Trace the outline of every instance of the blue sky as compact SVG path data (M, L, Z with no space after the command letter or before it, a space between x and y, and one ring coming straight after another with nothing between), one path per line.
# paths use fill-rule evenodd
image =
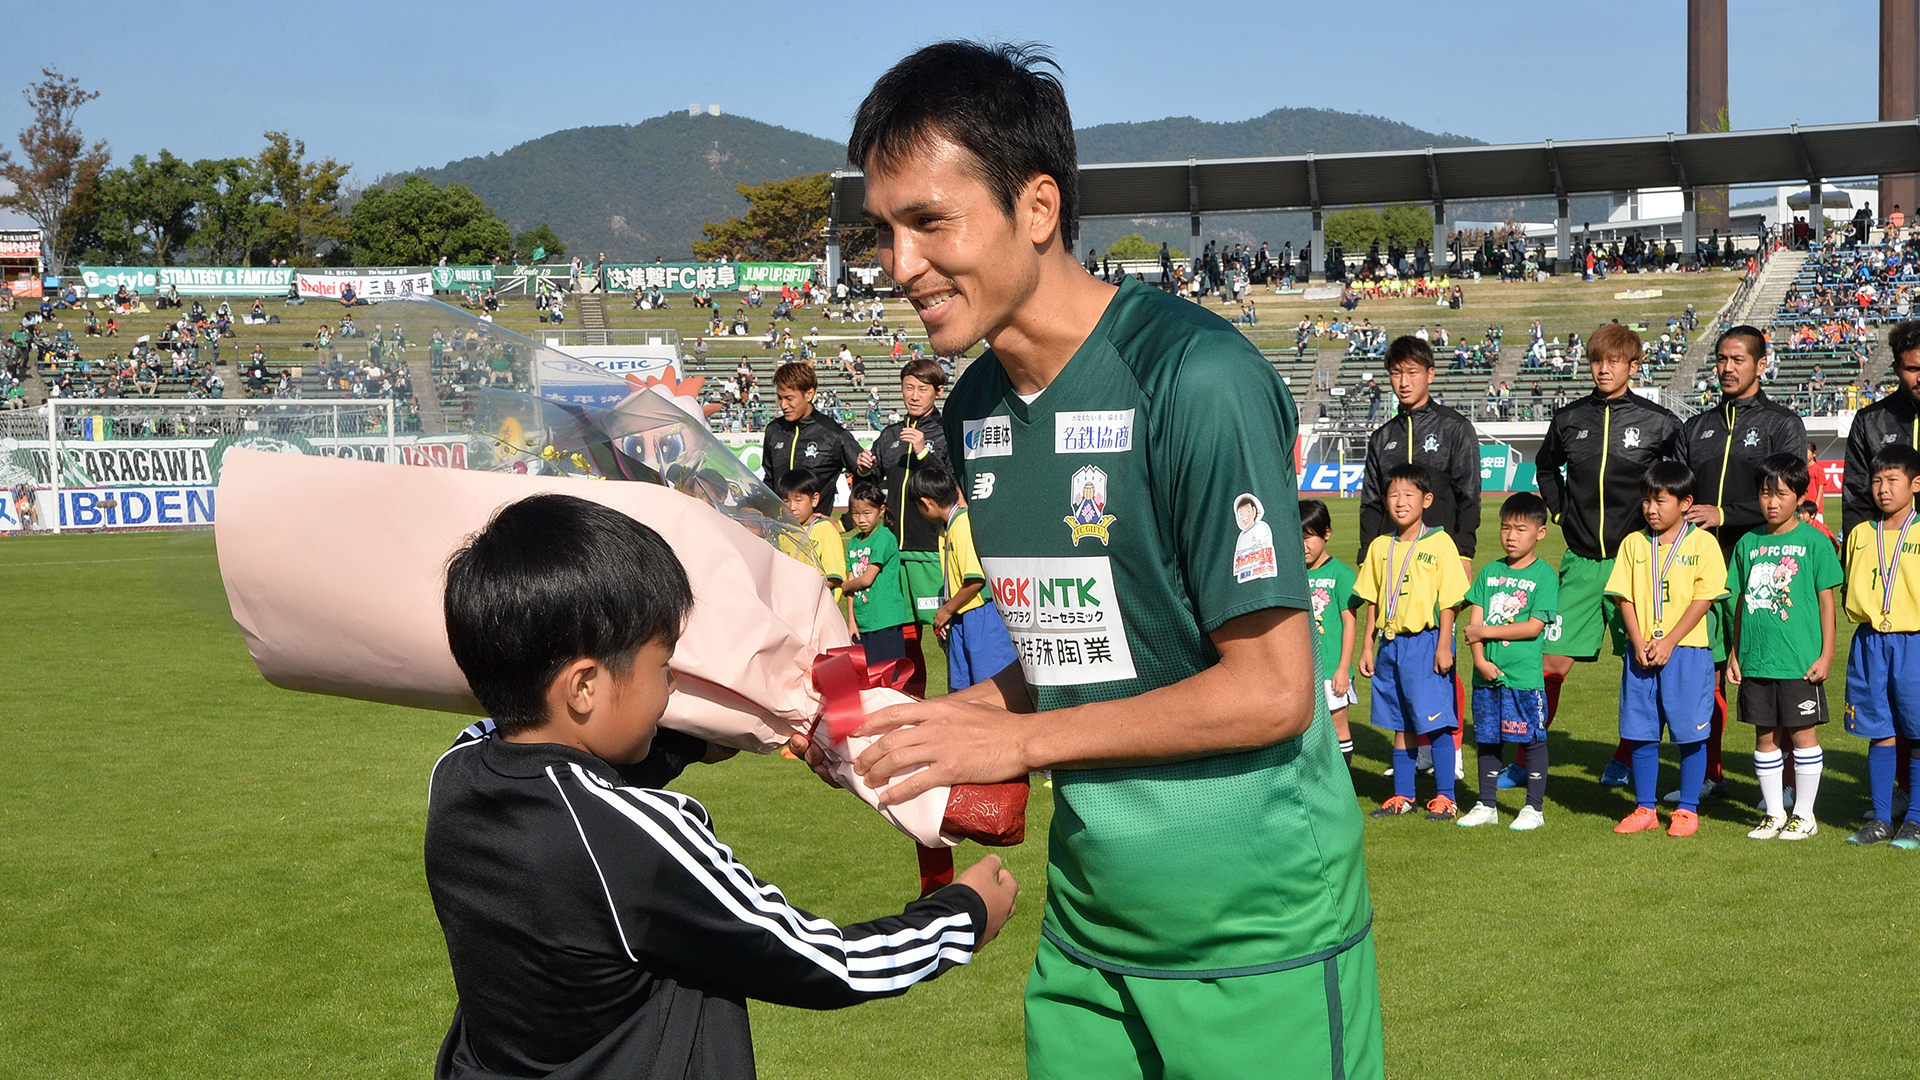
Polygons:
M96 8L31 6L12 16L0 76L0 136L9 145L28 115L18 91L53 66L102 94L79 114L84 132L109 140L116 162L165 148L187 158L253 155L269 128L303 137L310 152L351 163L360 183L389 172L500 150L562 128L638 121L699 103L837 140L874 77L914 46L953 36L1045 41L1062 61L1077 125L1176 116L1238 121L1283 106L1335 107L1497 142L1658 134L1684 128L1685 0L1584 2L1148 3L877 5L858 7L733 4L416 2L230 3L179 1L111 16ZM1826 0L1812 7L1773 0L1732 2L1730 111L1734 128L1862 121L1877 117L1877 2Z

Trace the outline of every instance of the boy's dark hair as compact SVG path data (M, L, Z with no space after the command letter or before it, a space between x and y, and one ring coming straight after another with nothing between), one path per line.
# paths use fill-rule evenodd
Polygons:
M1423 365L1431 370L1435 365L1434 354L1428 341L1412 335L1402 335L1391 342L1386 352L1383 365L1387 371L1391 372L1397 364L1410 361Z
M944 386L947 380L945 373L937 362L923 357L911 360L904 365L901 372L902 382L910 377L937 389Z
M783 499L796 494L815 496L823 494L826 490L826 484L822 478L805 470L795 469L785 473L776 480L775 487L776 494Z
M1011 219L1017 194L1036 175L1051 176L1061 193L1059 237L1070 249L1077 234L1078 192L1077 152L1071 118L1056 62L1040 45L946 41L924 47L900 61L880 77L858 109L848 145L848 163L859 169L887 170L940 137L952 141L971 155L973 172L985 184L1004 213Z
M1900 444L1889 444L1880 448L1874 455L1870 465L1870 473L1874 474L1891 469L1899 469L1910 480L1920 477L1920 450Z
M1813 516L1820 514L1820 507L1811 499L1801 501L1798 507L1798 512Z
M630 670L636 651L650 641L676 641L694 605L687 573L667 542L649 527L616 510L572 496L545 493L504 506L448 560L443 605L449 647L473 691L503 735L537 728L547 721L545 694L562 669L577 658L590 657L622 676Z
M937 462L929 462L912 471L909 475L905 487L905 499L911 506L917 507L921 499L930 499L941 508L950 508L958 502L960 493L957 479L947 467Z
M1314 499L1308 499L1299 501L1300 518L1303 534L1324 538L1331 537L1331 522L1330 513L1324 501Z
M1920 319L1903 321L1895 325L1889 333L1887 340L1894 370L1898 370L1903 354L1920 348Z
M1764 361L1769 349L1769 344L1766 334L1754 326L1743 324L1732 327L1720 335L1716 343L1716 353L1730 339L1745 339L1752 357Z
M887 492L880 484L871 480L863 480L853 483L850 492L850 501L864 501L878 507L884 507L887 502Z
M1545 526L1550 520L1551 516L1549 506L1542 497L1532 492L1518 492L1505 499L1500 510L1500 521L1519 520L1538 526Z
M1433 481L1431 471L1424 465L1409 462L1395 465L1387 470L1383 489L1396 481L1404 481L1414 484L1423 494L1431 494L1433 490Z
M1641 485L1642 498L1652 498L1663 493L1671 494L1678 500L1694 499L1697 494L1695 473L1684 463L1677 461L1659 461L1649 467Z
M1768 455L1758 465L1755 471L1756 489L1763 493L1776 486L1783 488L1797 496L1805 497L1811 486L1811 474L1804 456L1790 453Z

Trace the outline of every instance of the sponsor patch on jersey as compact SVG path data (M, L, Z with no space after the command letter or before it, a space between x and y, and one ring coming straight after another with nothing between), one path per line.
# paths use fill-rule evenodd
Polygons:
M988 457L1003 457L1012 455L1011 420L1008 415L997 415L975 420L968 420L963 423L962 458L969 460Z
M1076 548L1082 539L1095 538L1104 546L1109 544L1109 528L1117 518L1105 512L1107 505L1107 474L1096 466L1088 465L1077 470L1071 478L1069 503L1072 512L1062 520L1070 527L1073 544Z
M1259 499L1251 493L1243 493L1234 499L1233 512L1239 533L1234 552L1233 573L1236 583L1245 583L1259 579L1277 577L1277 557L1270 527L1264 521L1264 509Z
M1135 410L1065 412L1055 413L1055 453L1121 453L1131 450Z
M1028 682L1033 685L1076 685L1132 679L1136 676L1108 556L1064 558L982 558L982 562L994 600L1004 620Z

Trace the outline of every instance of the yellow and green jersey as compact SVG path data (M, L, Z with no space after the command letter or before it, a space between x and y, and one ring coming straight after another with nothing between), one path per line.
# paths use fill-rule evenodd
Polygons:
M975 549L967 507L957 505L952 511L946 526L941 533L939 545L947 597L952 598L971 582L985 583L985 574ZM984 590L953 613L957 617L983 606L985 602Z
M1920 632L1920 519L1907 528L1902 542L1901 521L1895 521L1889 530L1883 522L1871 521L1860 524L1849 534L1845 561L1847 581L1846 612L1851 620L1890 632L1903 633Z
M1410 545L1392 533L1374 538L1356 577L1353 596L1377 606L1376 629L1382 633L1411 634L1438 627L1440 610L1457 608L1465 601L1469 584L1458 549L1444 529L1423 527L1423 533Z
M1632 602L1642 641L1671 634L1689 606L1696 601L1714 601L1728 595L1726 565L1717 542L1708 531L1687 526L1675 544L1661 543L1656 564L1652 535L1645 529L1628 535L1620 544L1604 594ZM1703 616L1675 646L1711 648L1709 620Z

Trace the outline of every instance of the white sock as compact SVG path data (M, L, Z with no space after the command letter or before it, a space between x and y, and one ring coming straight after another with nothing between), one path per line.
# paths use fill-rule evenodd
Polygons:
M1783 753L1777 749L1772 751L1756 750L1754 756L1756 773L1763 797L1766 817L1784 817L1783 800Z
M1824 759L1823 751L1817 747L1795 749L1796 796L1795 811L1797 815L1811 820L1815 819L1815 801L1822 776Z

